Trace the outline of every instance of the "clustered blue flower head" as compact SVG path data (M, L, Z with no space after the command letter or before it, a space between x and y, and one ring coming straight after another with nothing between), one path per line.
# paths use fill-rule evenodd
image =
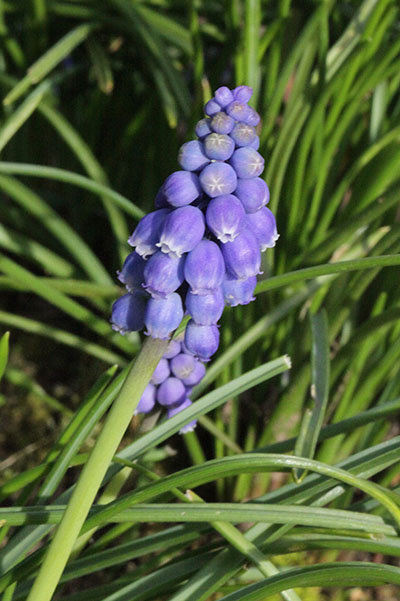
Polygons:
M167 408L167 418L171 417L191 405L190 394L193 387L200 382L205 373L204 363L194 357L192 353L188 352L183 341L175 338L169 344L167 350L157 366L149 383L145 389L135 412L147 414L157 406ZM180 433L186 433L192 431L196 425L196 419L182 427Z
M225 86L219 88L205 106L206 117L198 122L195 129L198 139L183 144L179 151L178 160L181 169L171 174L160 188L155 200L156 210L143 217L127 242L135 249L128 256L118 276L129 292L114 302L111 320L113 328L122 333L145 329L147 335L166 340L177 327L185 313L190 316L184 338L185 354L203 362L208 361L218 348L219 340L218 322L222 314L225 303L232 306L247 304L255 299L253 295L261 265L261 253L274 246L278 238L275 217L266 206L269 200L268 186L261 177L264 167L264 160L258 151L259 139L256 129L261 117L248 104L253 90L243 85L231 90ZM179 396L180 385L175 382L177 376L170 376L172 382L157 390L157 402L167 407L173 391ZM152 387L162 386L153 382L143 398L143 408L153 396ZM175 411L187 400L187 396L174 401L168 411Z

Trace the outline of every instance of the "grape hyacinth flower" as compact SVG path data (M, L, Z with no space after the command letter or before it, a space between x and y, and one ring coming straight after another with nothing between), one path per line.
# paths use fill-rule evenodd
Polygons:
M269 201L269 188L261 176L264 169L264 159L258 151L260 143L257 128L261 117L248 103L253 92L249 86L242 85L231 90L226 85L219 88L204 107L205 117L199 120L195 128L197 138L184 143L179 150L178 159L180 169L166 178L155 198L155 210L141 219L128 241L134 249L126 259L117 277L128 291L113 304L111 320L113 329L123 334L146 329L146 334L154 338L169 339L186 313L190 318L183 339L172 339L138 405L137 413L147 413L157 406L165 406L169 418L191 405L190 392L204 376L205 364L219 348L218 322L226 304L230 306L244 305L254 300L256 277L261 271L261 253L274 246L279 236L274 215L266 206ZM196 425L193 421L181 430L190 431Z

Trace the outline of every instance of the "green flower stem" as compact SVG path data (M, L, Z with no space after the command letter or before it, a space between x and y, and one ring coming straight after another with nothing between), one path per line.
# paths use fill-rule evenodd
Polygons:
M136 360L133 364L108 416L95 446L83 470L58 528L46 554L42 565L28 597L26 601L50 601L70 555L71 551L98 491L106 471L131 420L133 413L146 386L157 364L166 350L168 342L149 338L145 343Z

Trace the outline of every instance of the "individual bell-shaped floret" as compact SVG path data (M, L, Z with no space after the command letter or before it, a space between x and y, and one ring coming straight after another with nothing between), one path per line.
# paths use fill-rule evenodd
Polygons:
M225 274L225 267L223 257L217 244L209 240L203 239L187 256L184 267L184 276L191 288L191 293L203 295L209 294L220 287Z
M150 412L154 407L156 403L156 388L153 383L149 383L146 387L140 399L134 414L146 414Z
M157 393L157 400L160 405L169 407L169 406L178 404L183 401L186 397L186 389L184 385L180 379L171 376L166 379L158 388Z
M246 215L246 221L249 228L257 239L262 252L269 248L273 248L275 245L279 237L277 230L275 217L271 211L266 207L263 207L255 213Z
M260 273L261 255L258 242L254 234L249 229L244 228L240 234L236 237L234 241L221 245L221 249L227 270L230 274L240 280L254 276Z
M143 293L136 291L126 294L119 298L113 303L111 319L112 329L122 334L133 331L140 331L144 326L144 320L145 316L147 299Z
M177 340L173 339L174 340L171 340L163 356L166 359L171 359L175 356L181 352L181 342Z
M160 360L153 373L151 380L152 384L157 385L161 384L170 374L170 370L169 361L164 357Z
M150 298L147 304L144 321L147 329L146 333L154 338L163 339L167 339L170 335L179 325L183 317L183 310L181 298L178 293L173 293L162 299L158 299Z
M171 209L163 208L145 215L140 221L134 231L128 240L128 242L132 247L136 247L136 253L143 257L145 259L157 251L156 243L158 242L163 222L165 218L169 213Z
M230 159L230 163L235 170L238 177L241 178L250 178L257 177L264 171L264 159L256 150L248 146L239 148L235 151Z
M204 216L200 209L191 205L188 205L174 210L169 214L164 222L159 241L157 245L163 253L167 253L171 256L181 257L185 253L191 251L200 241L203 237L205 230Z
M185 332L185 344L188 350L196 357L205 362L209 361L212 355L217 351L219 344L219 332L216 325L198 325L192 320L190 320L187 325Z
M240 85L233 90L233 99L243 104L245 104L250 100L253 91L252 88L246 85Z
M232 138L237 146L242 147L251 145L254 141L259 139L253 126L240 122L236 123L234 127L230 133L231 138Z
M228 87L224 86L222 86L216 90L214 97L215 101L219 104L221 108L225 108L228 105L234 100L234 96L232 92Z
M232 130L234 128L235 122L232 118L223 111L220 111L213 116L211 122L211 128L215 133L220 134L229 134Z
M212 198L218 196L231 193L235 190L237 183L237 176L235 170L229 165L221 161L215 161L206 166L201 172L199 176L201 186L205 193Z
M178 405L179 406L170 407L167 412L167 419L169 419L192 405L192 401L188 398ZM193 420L186 424L179 430L179 434L184 434L192 431L196 428L197 420Z
M179 257L166 254L158 250L146 263L144 271L144 281L143 288L155 298L164 298L168 295L177 290L184 281L184 274L183 269L185 257Z
M201 381L204 376L206 371L203 363L195 358L195 364L193 369L191 373L186 377L180 379L186 387L186 392L189 397L190 391L187 389L196 385Z
M256 178L242 179L238 179L235 195L239 198L243 205L246 213L254 213L269 202L270 193L267 185L265 181L258 177Z
M223 243L234 240L240 231L242 221L245 215L245 211L241 202L236 196L230 194L216 197L209 202L206 212L206 222L208 227L215 236Z
M221 106L212 98L206 104L204 108L204 112L209 116L213 116L214 115L221 110Z
M209 118L203 118L197 122L195 129L196 134L200 139L201 140L211 133L212 133L211 125L211 119Z
M234 151L235 147L235 143L229 135L214 133L212 133L205 138L204 143L204 147L205 153L209 159L224 161L228 160L232 155Z
M143 277L146 261L133 250L125 259L122 269L117 272L118 276L118 280L126 286L127 290L131 292L135 289L142 289Z
M195 368L197 361L194 356L186 353L180 353L173 358L170 362L170 366L172 374L176 377L183 381L185 379L189 377Z
M179 207L187 205L191 203L199 197L201 193L201 189L197 175L192 172L186 171L177 171L168 176L164 183L162 190L168 203L174 207Z
M256 275L244 280L239 280L230 276L228 273L222 284L223 291L225 300L230 306L245 305L256 299L253 295L257 281Z
M224 310L224 296L221 287L209 294L205 295L194 294L189 290L187 294L185 302L188 313L197 324L204 325L210 325L217 324Z
M207 165L211 160L206 156L204 152L204 148L202 142L196 140L192 140L182 145L179 151L178 156L178 161L182 169L189 171L197 171L201 169Z

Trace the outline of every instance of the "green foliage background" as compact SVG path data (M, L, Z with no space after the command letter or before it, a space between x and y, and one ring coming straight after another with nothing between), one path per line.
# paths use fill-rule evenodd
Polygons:
M0 323L5 334L0 342L1 412L1 510L0 589L3 601L25 599L48 543L63 506L97 435L104 415L120 389L124 368L140 347L139 335L122 337L112 332L108 322L111 302L120 294L114 273L130 249L125 241L139 218L153 206L154 196L166 176L177 168L176 157L180 144L193 137L194 124L202 115L202 105L219 85L252 85L255 106L262 116L261 148L280 236L276 249L266 252L263 278L258 285L256 302L223 313L220 349L195 393L199 424L195 434L169 439L180 427L179 417L165 423L135 418L102 489L57 590L57 598L66 601L257 599L318 600L395 599L400 581L398 411L400 407L400 299L398 282L400 173L400 8L395 0L334 1L246 0L0 0L0 84L3 101L0 128ZM201 498L184 508L188 523L173 526L167 522L182 522L183 491L196 486ZM109 514L96 513L104 503L112 503ZM249 530L231 524L253 524Z

